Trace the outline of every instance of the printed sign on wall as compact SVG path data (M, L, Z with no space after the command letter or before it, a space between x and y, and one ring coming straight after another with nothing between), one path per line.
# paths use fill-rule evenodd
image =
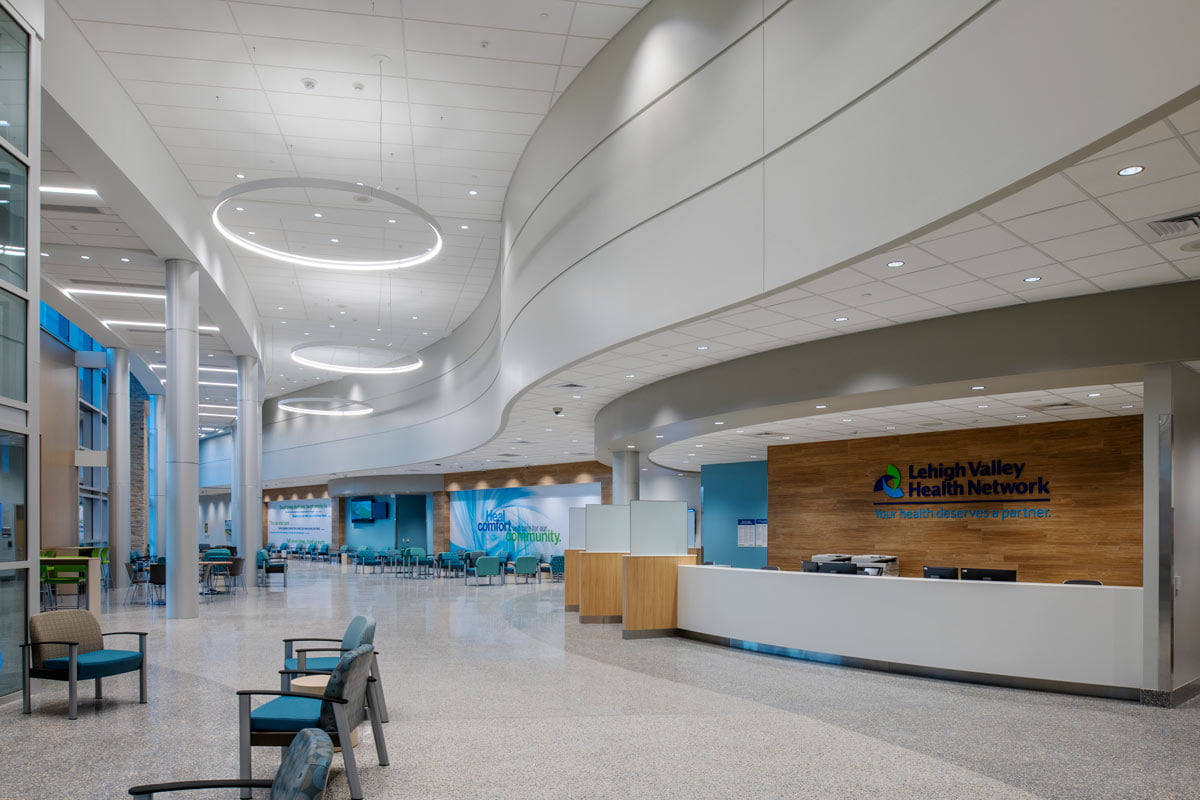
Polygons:
M450 541L452 549L482 551L494 555L502 551L508 551L514 558L519 555L543 555L548 558L566 549L570 507L601 503L600 483L584 483L450 492Z
M1048 518L1053 514L1047 507L1027 505L1031 503L1050 503L1051 485L1044 475L1033 475L1027 468L1027 461L983 460L909 464L904 471L891 463L875 481L873 491L883 498L874 502L876 519L984 519ZM884 509L879 506L923 506L919 508Z
M332 545L332 499L317 499L273 501L268 503L267 516L268 544L277 546L286 542L291 546L314 543Z

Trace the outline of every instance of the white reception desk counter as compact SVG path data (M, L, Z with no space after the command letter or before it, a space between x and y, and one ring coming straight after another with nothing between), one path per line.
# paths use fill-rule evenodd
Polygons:
M1134 696L1142 683L1142 588L1128 587L986 582L840 575L695 566L678 567L678 629L707 636L843 658L929 674L952 672L972 673L963 677L1017 684L1066 683L1122 690L1114 694Z

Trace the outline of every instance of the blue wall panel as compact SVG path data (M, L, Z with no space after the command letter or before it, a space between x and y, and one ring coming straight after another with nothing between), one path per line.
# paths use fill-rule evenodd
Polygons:
M741 518L767 519L767 462L754 461L728 464L706 465L701 468L701 495L702 499L704 560L736 567L757 568L767 564L767 548L737 547L737 520Z

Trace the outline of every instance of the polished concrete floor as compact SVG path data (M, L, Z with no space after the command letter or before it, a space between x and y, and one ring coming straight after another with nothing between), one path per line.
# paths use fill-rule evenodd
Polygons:
M354 575L348 567L294 564L286 591L280 585L202 603L199 620L165 622L163 608L114 604L105 614L105 630L150 630L151 704L137 705L136 675L108 679L102 704L84 698L77 721L67 721L65 684L39 683L30 718L13 701L0 707L0 799L118 798L135 783L237 775L236 688L276 688L282 637L304 634L338 636L351 615L369 612L380 622L376 642L392 714L384 729L392 764L378 767L368 726L356 752L367 798L792 798L1195 798L1200 790L1200 701L1176 710L1145 708L1134 703L1011 690L877 673L744 652L683 639L623 640L617 625L579 625L576 615L562 612L562 584L465 587L461 580L415 580L385 575ZM277 749L256 749L255 776L270 777L278 761ZM337 756L327 798L349 797ZM199 799L233 794L187 793Z

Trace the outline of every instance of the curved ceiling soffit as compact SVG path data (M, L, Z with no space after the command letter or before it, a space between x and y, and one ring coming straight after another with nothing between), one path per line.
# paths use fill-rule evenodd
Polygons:
M764 423L817 414L814 403L837 402L836 410L854 410L884 404L962 397L965 384L1007 377L1012 388L1000 387L1001 392L1046 387L1046 381L1105 381L1139 380L1143 363L1200 359L1200 283L1164 285L996 308L865 331L779 348L669 377L629 393L606 405L595 417L595 447L597 459L632 445L646 455L668 444L719 430L713 423L720 420L728 427Z
M92 186L160 258L190 260L200 265L202 301L206 312L221 329L221 334L235 355L261 356L263 333L255 304L244 275L225 243L209 223L210 211L202 198L198 197L157 136L97 54L57 3L51 2L46 5L47 34L42 63L43 138L46 144Z

